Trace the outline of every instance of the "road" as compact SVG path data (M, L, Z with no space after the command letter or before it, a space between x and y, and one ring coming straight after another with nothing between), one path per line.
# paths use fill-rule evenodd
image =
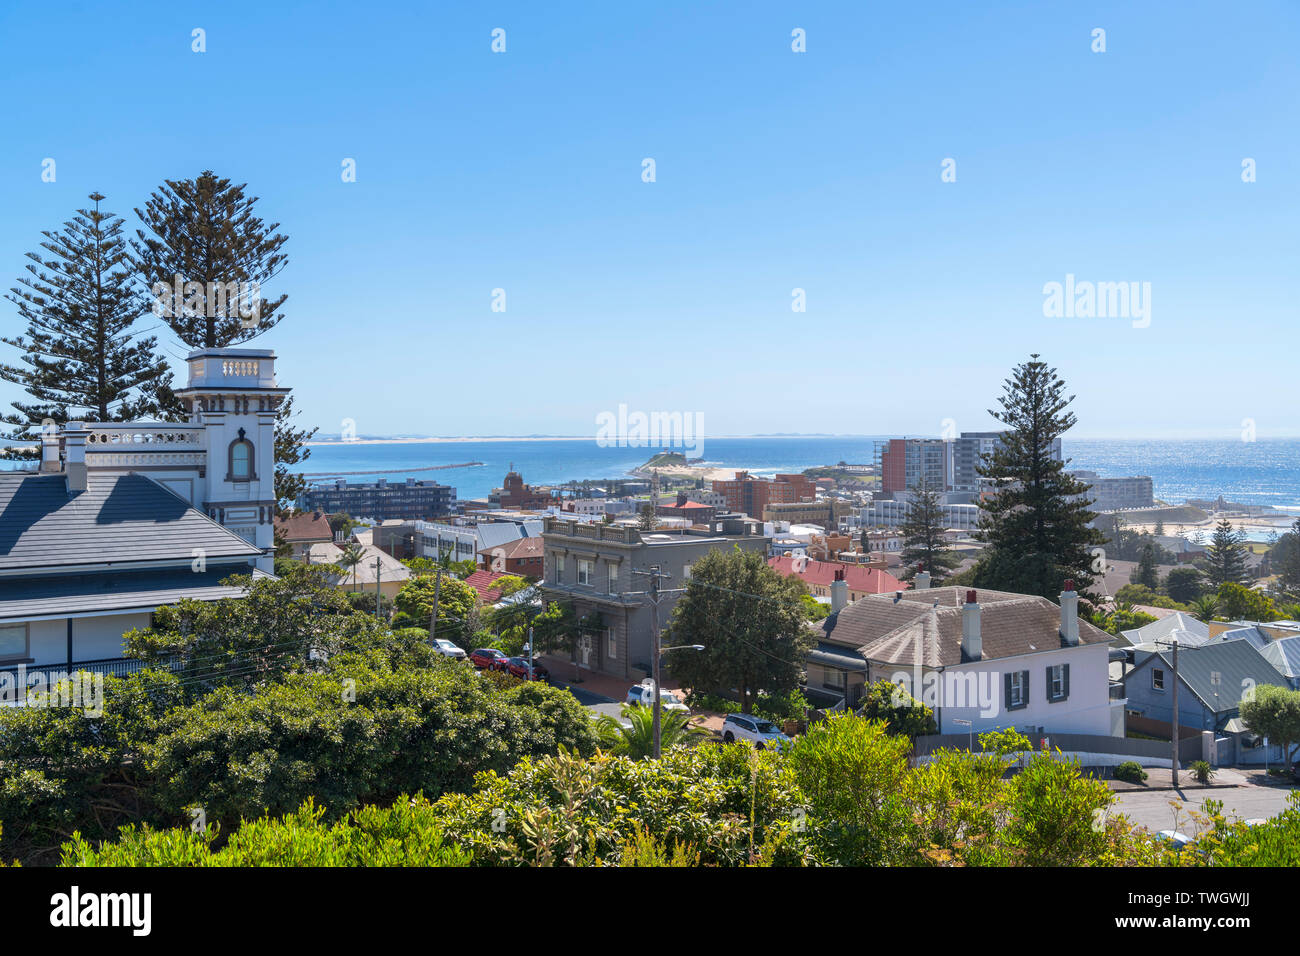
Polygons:
M1223 801L1224 815L1231 821L1235 816L1243 819L1268 818L1285 809L1291 789L1286 787L1245 785L1240 787L1182 791L1183 800L1178 791L1121 791L1111 813L1123 813L1134 823L1156 831L1176 828L1191 836L1196 827L1190 818L1190 810L1201 811L1205 799ZM1177 828L1174 821L1177 813L1178 819Z

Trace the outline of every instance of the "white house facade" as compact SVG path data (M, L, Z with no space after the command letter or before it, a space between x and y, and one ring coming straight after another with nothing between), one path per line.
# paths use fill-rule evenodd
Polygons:
M74 423L43 429L40 464L35 470L0 473L0 675L13 684L13 675L59 668L122 674L136 665L122 656L122 637L129 630L148 626L154 609L186 599L213 600L242 595L242 589L222 583L233 574L267 574L274 561L274 426L277 409L290 390L276 386L272 351L244 349L199 349L187 357L188 383L179 393L189 413L188 422Z

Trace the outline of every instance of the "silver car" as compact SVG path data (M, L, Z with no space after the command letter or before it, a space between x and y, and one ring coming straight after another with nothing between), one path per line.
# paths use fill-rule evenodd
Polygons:
M438 653L451 659L464 660L467 656L465 651L451 641L446 639L435 639L433 649Z

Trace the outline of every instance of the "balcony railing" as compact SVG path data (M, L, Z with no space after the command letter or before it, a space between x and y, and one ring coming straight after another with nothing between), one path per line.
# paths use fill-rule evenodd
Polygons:
M38 681L48 685L79 671L116 677L123 677L150 667L173 667L174 658L168 657L150 661L133 658L116 658L75 661L70 665L66 663L39 665L0 664L0 680L5 675L13 675L11 679L14 685L30 686Z
M191 426L142 425L138 426L120 425L91 425L86 441L86 451L91 452L128 450L139 451L165 451L203 447L201 434Z

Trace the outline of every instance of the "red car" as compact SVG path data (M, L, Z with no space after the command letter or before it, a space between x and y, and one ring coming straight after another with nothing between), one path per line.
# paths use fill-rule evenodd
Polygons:
M503 652L492 648L478 648L471 652L469 659L474 666L481 669L505 670L509 659Z
M509 657L506 664L506 669L512 676L527 680L529 676L529 666L527 657ZM549 672L538 660L534 658L532 672L532 680L549 681Z

